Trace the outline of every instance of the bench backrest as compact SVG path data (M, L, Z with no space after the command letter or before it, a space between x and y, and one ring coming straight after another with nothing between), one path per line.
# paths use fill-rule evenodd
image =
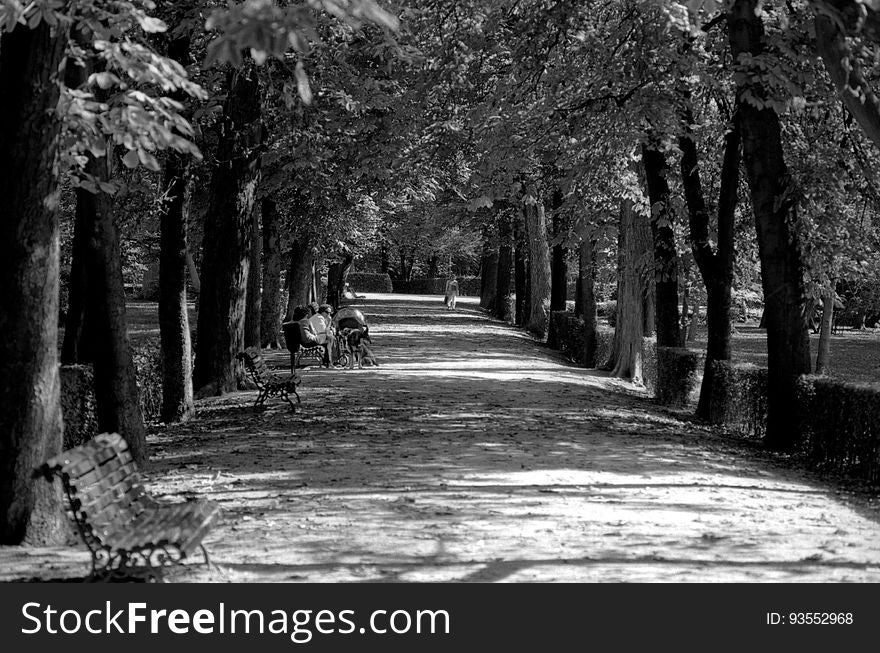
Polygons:
M271 375L264 359L259 349L255 347L248 347L245 351L238 354L238 357L243 360L254 381L258 386L262 386L269 382Z
M46 462L41 469L48 478L59 476L64 482L70 504L69 509L90 525L96 536L100 539L102 529L110 525L130 521L145 510L155 505L155 500L148 496L142 485L140 475L133 460L126 441L118 434L99 434L92 440L64 452Z

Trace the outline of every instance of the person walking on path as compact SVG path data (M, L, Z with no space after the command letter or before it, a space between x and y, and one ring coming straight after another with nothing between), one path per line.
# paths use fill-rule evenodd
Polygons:
M456 305L456 300L459 293L458 281L454 278L452 278L446 282L445 297L444 302L448 309L455 309Z

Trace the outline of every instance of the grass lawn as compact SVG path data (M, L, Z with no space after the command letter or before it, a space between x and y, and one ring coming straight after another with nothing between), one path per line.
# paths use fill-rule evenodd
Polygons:
M880 331L870 329L862 331L844 329L831 338L831 375L836 378L854 382L880 382ZM766 331L753 325L736 325L736 334L733 342L734 360L766 367L767 363ZM692 348L704 348L706 344L706 335L704 330L699 332L697 340L688 344ZM811 334L811 359L814 365L818 344L818 334Z

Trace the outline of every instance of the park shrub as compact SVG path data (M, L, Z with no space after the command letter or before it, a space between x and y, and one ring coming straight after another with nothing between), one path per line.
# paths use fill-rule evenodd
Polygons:
M391 293L393 290L391 278L387 273L357 273L351 272L347 278L347 282L356 293L361 293L365 292L374 293Z
M92 367L84 365L61 365L60 370L61 392L61 405L64 423L64 436L63 445L65 450L81 444L89 440L96 434L98 429Z
M709 399L709 422L723 427L729 431L750 438L763 438L766 432L767 412L767 392L768 382L767 369L750 364L735 364L728 361L711 361L713 377L712 390Z
M424 278L407 281L396 279L392 282L394 292L402 294L429 295L442 295L445 291L447 279L442 277ZM481 277L457 277L459 288L459 294L462 296L480 296Z
M679 407L684 407L697 398L702 377L705 352L688 349L658 346L656 350L656 371L657 379L654 393L658 403L666 406Z
M844 382L821 376L802 376L798 382L798 390L803 448L812 463L821 469L876 483L880 482L880 384L861 384Z

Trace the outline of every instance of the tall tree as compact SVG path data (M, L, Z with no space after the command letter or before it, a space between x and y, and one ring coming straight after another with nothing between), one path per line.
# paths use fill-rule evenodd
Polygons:
M731 313L735 258L735 210L737 203L740 161L740 139L738 129L734 126L726 133L717 212L717 245L714 251L710 239L710 220L701 180L697 147L692 134L687 132L680 140L681 157L681 172L686 203L688 208L691 249L706 288L707 296L706 314L708 334L705 369L697 411L697 417L709 419L709 403L715 382L712 361L723 361L731 359ZM693 124L693 116L687 111L684 116L686 125Z
M194 386L201 394L222 394L236 389L242 374L236 355L243 348L247 285L251 253L252 215L256 188L259 183L262 140L260 88L255 66L249 61L241 68L229 70L226 81L227 96L223 108L220 140L217 151L217 165L212 176L210 205L206 217L203 241L202 272L202 289L199 306L197 350L194 373Z
M765 85L766 74L759 64L765 51L763 22L757 0L736 0L727 13L728 33L731 52L736 61L742 61L735 118L742 140L742 153L749 184L757 232L764 294L768 355L768 417L766 443L773 449L788 450L794 447L798 439L797 422L790 417L797 412L796 380L798 375L810 372L811 366L807 322L805 272L797 231L797 191L784 159L780 119L772 101L772 91Z
M164 190L160 214L159 311L160 338L163 358L162 371L163 376L161 417L164 422L186 421L194 414L192 378L192 352L188 310L188 301L186 280L191 258L188 253L188 245L186 199L190 175L189 157L171 151L166 158L163 179ZM169 42L168 56L185 67L190 61L191 35L188 30Z
M43 20L32 29L22 23L3 33L0 48L0 85L5 99L0 104L0 296L0 328L5 335L0 344L0 544L56 543L64 532L59 488L32 477L34 469L62 449L62 426L57 344L59 265L58 170L60 120L53 110L59 100L58 74L67 44L67 32L64 22L53 27Z

